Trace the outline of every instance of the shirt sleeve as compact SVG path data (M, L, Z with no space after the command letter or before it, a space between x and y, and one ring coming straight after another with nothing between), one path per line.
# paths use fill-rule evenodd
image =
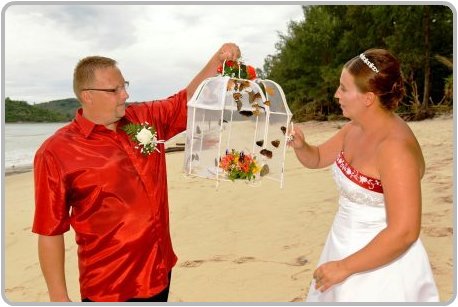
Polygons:
M35 203L35 212L32 232L43 235L49 235L49 236L62 234L70 229L69 207L66 203L66 192L63 178L58 164L52 155L49 151L40 149L35 155L34 164Z
M167 140L186 129L187 119L187 92L185 88L174 95L162 100L139 103L132 104L126 111L131 118L135 118L136 121L141 122L147 121L151 122L155 125L158 132L161 132L159 136L162 139Z

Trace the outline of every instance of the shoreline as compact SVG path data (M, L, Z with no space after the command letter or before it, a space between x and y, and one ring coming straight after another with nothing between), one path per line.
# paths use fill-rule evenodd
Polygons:
M185 132L182 132L173 137L165 143L166 149L165 148L166 153L181 151L185 151ZM312 126L316 127L318 126L329 125L334 127L338 129L342 126L349 121L346 119L342 120L337 120L317 121L313 120L302 122L293 123L304 126ZM33 163L15 166L4 167L4 176L10 176L34 171L33 170L33 164ZM444 113L442 114L438 114L432 118L416 121L405 121L410 126L427 121L442 120L453 119L453 113ZM14 123L36 123L34 122L11 122Z
M5 167L4 169L4 173L5 177L8 176L25 173L34 171L33 170L33 164L28 164L24 165ZM166 153L181 151L185 151L184 143L178 143L180 142L176 143L176 146L167 146L165 150Z
M5 167L4 172L5 177L8 176L25 173L34 171L33 170L33 165L31 164L29 165L23 165L19 166Z

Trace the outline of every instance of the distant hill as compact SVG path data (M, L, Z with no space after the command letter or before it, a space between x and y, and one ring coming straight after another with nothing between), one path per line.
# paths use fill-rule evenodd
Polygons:
M34 106L43 109L48 110L62 114L66 116L67 120L70 120L74 118L76 110L80 107L80 105L79 101L75 98L66 98L68 99L55 100L38 104Z
M67 115L43 108L40 108L35 105L30 105L24 101L19 101L11 100L8 96L5 100L5 122L64 122L69 120Z

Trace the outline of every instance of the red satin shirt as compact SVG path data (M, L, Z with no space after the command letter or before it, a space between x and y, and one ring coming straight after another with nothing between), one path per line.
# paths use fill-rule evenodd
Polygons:
M166 100L128 105L125 116L118 123L116 132L91 122L82 116L82 109L78 110L75 119L44 142L35 155L34 165L35 187L35 214L32 232L49 236L64 234L71 226L75 230L78 249L81 297L96 301L122 301L136 297L150 297L160 292L168 285L168 274L178 259L173 251L169 230L169 219L165 152L163 143L157 146L161 153L156 152L144 157L121 127L129 122L153 124L157 131L159 140L166 140L186 129L187 93L183 90Z

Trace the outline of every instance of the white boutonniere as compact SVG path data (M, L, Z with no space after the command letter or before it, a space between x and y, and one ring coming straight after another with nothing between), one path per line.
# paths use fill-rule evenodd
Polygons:
M131 138L136 144L135 148L140 150L141 153L146 156L150 154L154 151L161 152L157 148L157 144L164 143L165 141L157 139L157 134L155 128L147 122L139 124L130 123L122 127L122 128Z

